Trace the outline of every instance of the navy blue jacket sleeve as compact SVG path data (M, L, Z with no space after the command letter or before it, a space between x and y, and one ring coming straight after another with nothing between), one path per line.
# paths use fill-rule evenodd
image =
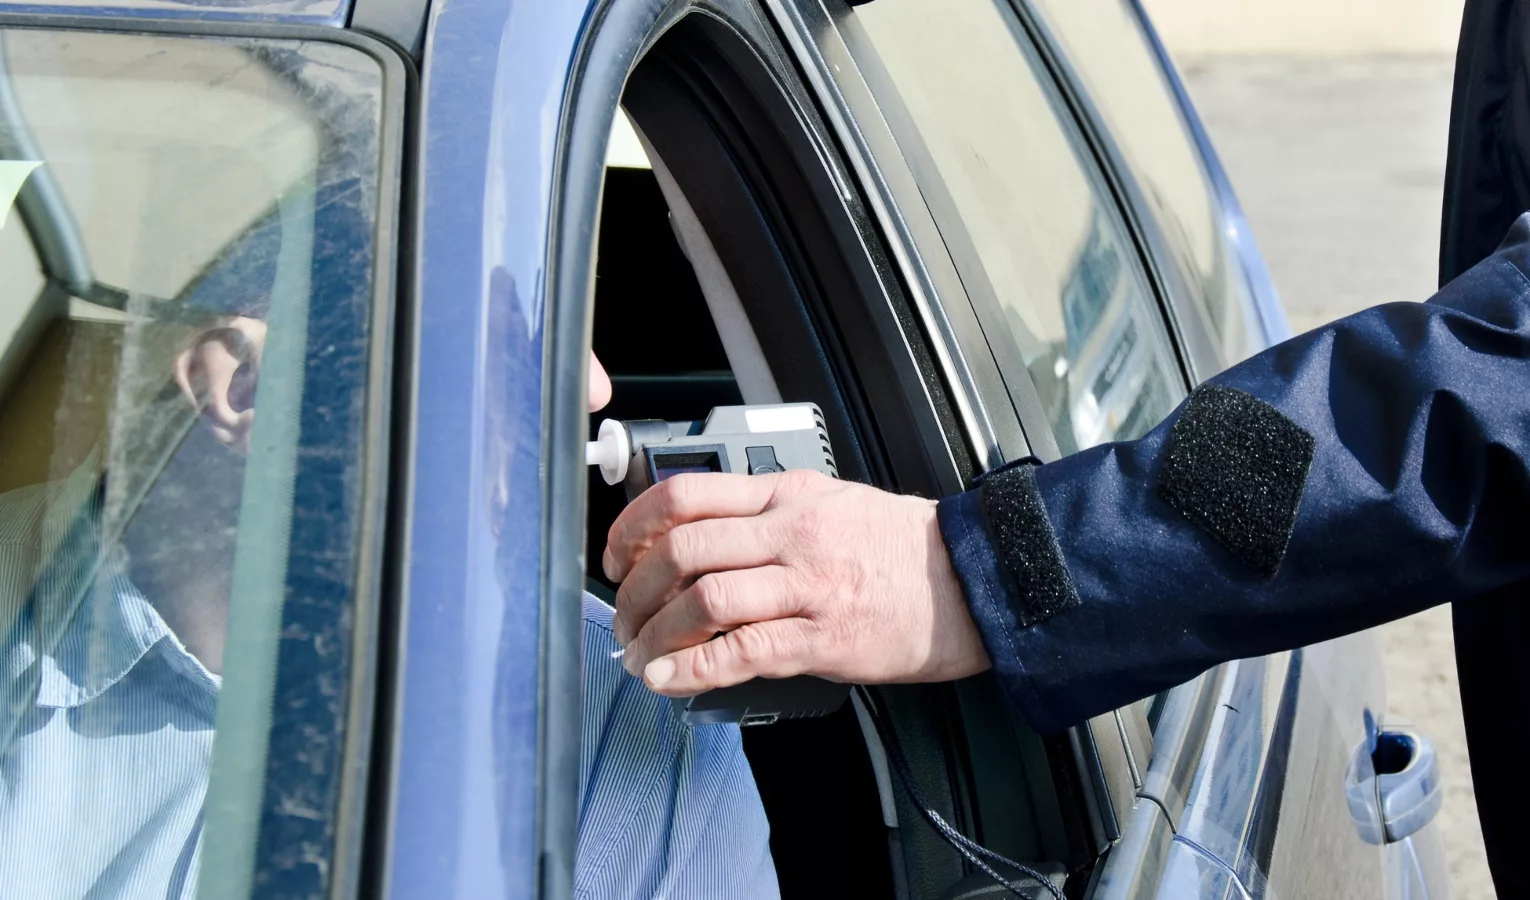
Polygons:
M1220 375L1211 383L1261 399L1312 437L1310 460L1285 549L1274 572L1256 566L1163 499L1162 471L1180 409L1138 441L1102 445L1031 470L1039 518L1071 586L1067 598L1029 596L1056 588L1017 557L1046 557L1045 541L1017 555L1013 523L995 522L977 490L941 502L940 526L972 613L1009 700L1040 731L1055 731L1187 680L1218 663L1295 648L1380 624L1440 603L1471 600L1530 575L1530 219L1519 218L1497 252L1452 282L1427 303L1395 303L1367 310L1275 346Z

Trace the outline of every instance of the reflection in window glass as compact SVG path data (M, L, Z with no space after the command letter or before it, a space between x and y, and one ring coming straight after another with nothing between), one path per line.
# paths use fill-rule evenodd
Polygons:
M0 882L38 898L194 896L201 867L248 897L252 881L277 894L323 894L348 662L348 620L355 565L362 413L377 196L381 76L376 62L356 50L311 42L199 39L17 29L0 32L0 158L38 161L0 235L0 680ZM304 848L274 874L251 869L257 842Z
M958 267L1001 359L1018 355L1034 381L1063 453L1105 441L1141 435L1170 411L1184 391L1158 309L1112 200L1066 111L1059 106L1010 9L996 0L882 0L857 8L845 25L859 47L858 60L889 118Z
M1211 182L1174 96L1127 0L1037 0L1039 6L1115 136L1118 145L1142 187L1146 199L1176 257L1174 261L1211 326L1226 365L1236 362L1258 350L1262 342L1257 323L1246 314L1251 307L1236 256L1220 228L1221 213Z

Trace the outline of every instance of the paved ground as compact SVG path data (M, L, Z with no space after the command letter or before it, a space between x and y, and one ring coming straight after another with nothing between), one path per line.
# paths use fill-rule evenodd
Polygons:
M1448 59L1391 59L1387 60L1299 62L1233 60L1181 63L1187 86L1228 169L1297 332L1380 302L1426 299L1435 288L1441 194L1452 70ZM1438 609L1384 628L1391 719L1416 723L1433 736L1446 768L1447 796L1441 819L1456 900L1481 900L1494 896L1482 851L1465 748L1448 609Z

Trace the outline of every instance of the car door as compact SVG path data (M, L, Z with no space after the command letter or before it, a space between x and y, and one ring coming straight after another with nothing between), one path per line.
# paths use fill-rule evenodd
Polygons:
M979 317L958 248L950 251L905 155L838 33L848 8L808 2L668 3L620 0L588 18L579 4L465 6L432 21L425 42L416 256L407 569L399 577L407 601L394 717L389 832L377 842L392 894L566 896L570 890L577 815L579 592L584 576L584 355L588 350L592 242L597 230L603 156L617 98L640 56L669 36L711 32L786 92L765 104L787 118L766 123L776 136L801 128L807 140L794 160L819 159L804 191L823 191L850 212L851 228L820 230L824 247L857 233L877 288L862 296L853 276L834 313L862 317L865 328L837 327L806 308L803 327L835 343L833 366L860 367L889 409L936 391L948 399L919 411L906 439L871 446L854 406L813 394L807 367L796 377L836 423L835 447L868 446L866 477L882 480L898 466L947 468L926 490L957 490L962 476L1032 452L1044 457L1141 420L1184 388L1184 370L1163 354L1163 325L1143 312L1159 287L1122 253L1121 234L1140 240L1130 217L1102 202L1087 205L1088 262L1051 322L1108 322L1088 341L1030 342ZM979 680L947 693L906 691L901 725L931 750L917 762L932 783L944 779L942 807L958 824L1084 872L1133 822L1159 816L1155 802L1138 802L1153 741L1142 704L1050 742L1017 730L982 759L971 750L1005 713L993 684ZM895 868L924 880L897 887L898 896L937 897L964 869L928 832L884 772L876 784ZM911 348L888 370L869 363L899 333L929 341L923 362ZM867 318L849 303L906 291L906 309ZM1113 266L1135 293L1090 291L1091 281ZM1092 198L1111 171L1073 157ZM1047 393L1020 372L1048 372ZM702 157L679 174L708 172ZM1030 785L1022 790L1013 775L1018 762ZM869 419L890 429L900 418Z
M1032 454L1055 459L1060 440L1071 448L1095 440L1111 421L1151 421L1155 402L1163 413L1173 406L1173 380L1147 378L1147 370L1178 371L1162 335L1141 330L1151 312L1122 288L1135 275L1101 279L1106 270L1122 273L1110 212L1089 201L1090 187L1064 146L1060 177L1072 177L1074 190L1066 196L1089 239L1082 242L1083 256L1058 264L1073 248L1044 247L1035 251L1053 284L1031 281L1023 290L1049 292L1056 302L1043 311L1061 334L1064 317L1077 322L1078 345L1036 339L1035 331L1011 332L1011 323L1032 312L1013 308L988 318L995 292L962 267L983 258L1001 260L1015 272L1014 253L985 233L983 252L955 216L943 218L958 202L935 177L940 163L929 142L962 130L959 122L946 121L922 133L913 121L949 102L959 106L970 98L961 92L925 94L918 112L911 112L870 27L861 17L898 16L909 7L807 3L771 4L825 103L829 118L839 117L840 137L866 154L863 171L910 261L910 280L933 309L951 355L967 368L960 385L971 408L981 410L988 443L983 468ZM1115 840L1132 809L1151 742L1144 705L1135 705L1086 724L1061 738L1083 777L1079 785L1087 816L1088 841L1096 854ZM1014 748L968 735L975 807L998 817L1017 755ZM917 84L935 84L941 76L993 78L992 67L969 66L945 45L943 73L929 70L931 22L922 20L897 34L898 65L915 56L922 62L898 72ZM965 183L961 202L981 197L1003 207L1005 185ZM993 731L1003 718L986 709L976 716L975 729ZM975 695L997 689L987 680L959 685L959 693ZM1032 370L1054 373L1041 391L1027 373ZM945 5L913 12L941 16L952 11ZM1069 374L1068 351L1083 362ZM1049 414L1064 424L1055 434ZM1051 115L1044 98L1040 112Z
M1005 12L988 3L972 10L963 33L949 38L968 54L943 74L937 64L942 30L961 28L962 4L943 6L938 16L915 5L876 0L831 15L854 47L873 45L877 61L863 50L855 59L877 90L882 112L891 120L980 318L984 335L1006 374L1025 369L1039 396L1027 396L1026 384L1005 383L1033 446L1045 460L1049 435L1064 453L1100 440L1132 437L1156 423L1191 383L1278 334L1256 256L1239 258L1225 198L1209 194L1204 163L1194 146L1129 146L1157 183L1123 163L1107 118L1102 125L1045 27L1024 7ZM1364 636L1230 667L1212 678L1225 692L1216 723L1206 723L1207 681L1189 688L1194 719L1212 730L1188 735L1191 747L1207 754L1199 767L1201 802L1186 821L1156 782L1143 792L1188 832L1219 847L1217 861L1236 866L1257 893L1272 871L1309 891L1348 896L1383 890L1382 854L1361 838L1345 806L1347 771L1366 742L1366 714L1381 698L1375 649ZM1041 146L1035 133L1049 117L1057 123L1076 168L1092 170L1087 237L1068 238L1065 190L1067 151ZM1177 99L1166 93L1156 103L1135 104L1138 130L1179 132ZM1032 184L1002 185L998 148L1011 153L1010 166L1045 171ZM1289 862L1323 847L1340 857L1321 874ZM1000 120L1024 99L1027 78L1042 86L1008 132ZM1070 265L1045 258L1046 244L1072 240ZM1184 189L1188 171L1201 206L1191 210L1167 188ZM1150 45L1139 33L1136 51L1155 78L1160 76ZM1044 208L1047 223L1025 227L1024 204ZM1001 65L1034 40L1034 54L1025 67ZM1129 285L1115 292L1099 290L1104 273ZM922 96L943 75L951 86L942 96ZM1068 8L1078 20L1098 20L1101 10ZM964 130L976 134L976 144L960 144ZM1251 714L1230 720L1229 710L1247 708ZM1093 50L1119 57L1120 47ZM1172 333L1185 357L1169 348ZM1164 122L1140 121L1157 111ZM1119 292L1137 300L1124 307Z
M668 29L630 76L623 103L708 235L747 316L783 399L815 401L825 412L841 476L934 496L961 489L976 468L970 457L996 445L973 394L950 390L971 378L967 360L958 366L939 317L946 311L921 292L929 276L913 262L877 184L879 159L858 146L842 150L844 112L830 96L809 89L821 70L811 51L811 33L787 5L732 2L701 5ZM990 678L961 685L896 687L875 691L876 705L888 716L925 795L942 816L1015 858L1040 863L1057 874L1086 872L1110 824L1099 758L1125 757L1114 725L1098 747L1083 735L1045 741L1011 717ZM830 718L747 729L744 740L772 827L772 848L785 896L818 896L881 884L871 866L891 867L887 891L898 897L947 897L969 877L961 858L922 822L911 795L889 777L876 731L849 706ZM853 802L841 783L872 775L870 818L849 823L842 811ZM858 744L864 770L829 779L850 756L850 743ZM825 866L819 855L821 846L840 847L844 865ZM1012 422L1005 440L1019 437ZM804 78L796 65L814 66Z
M781 8L742 1L666 4L629 0L586 20L565 8L513 16L467 8L432 22L425 49L413 463L410 559L387 865L393 894L568 895L578 807L579 591L584 579L583 361L589 346L591 263L607 137L624 80L628 111L686 191L737 288L785 399L811 399L824 409L843 475L934 495L959 490L1001 441L1018 453L1025 447L1016 422L991 427L974 392L948 390L982 376L999 382L991 355L977 377L948 336L944 308L904 293L928 277L913 262L862 155L840 157L838 125L829 125L777 28L791 23ZM1054 872L1086 872L1115 827L1102 758L1115 763L1114 796L1130 800L1129 768L1117 725L1045 741L1010 717L991 680L962 687L914 686L877 692L926 795L948 820ZM894 896L937 900L968 875L959 855L923 824L909 794L889 782L874 733L848 705L834 718L759 727L747 744L772 823L778 872L812 896L831 878L863 885L860 861L877 866ZM870 788L854 817L813 805L802 780L830 793L840 786L802 763L842 752ZM808 841L849 818L870 830L846 842ZM999 747L981 772L969 764L974 735ZM847 853L842 866L823 866L825 845Z
M1254 314L1233 290L1212 291L1199 258L1156 255L1158 223L1128 203L1135 196L1131 170L1114 164L1109 127L1095 126L1081 91L1073 90L1065 60L1025 8L991 3L944 5L937 17L928 8L879 0L858 6L847 20L865 29L891 76L882 105L908 117L906 132L918 134L915 169L979 315L1004 372L1028 371L1045 418L1016 404L1028 436L1051 433L1060 452L1145 432L1179 400L1195 370L1170 347L1170 334L1221 334L1221 345L1237 346L1239 322L1227 313ZM1344 771L1363 739L1366 674L1375 680L1375 654L1352 653L1356 640L1240 664L1229 669L1185 818L1171 821L1184 840L1206 847L1258 894L1269 876L1295 879L1296 892L1340 896L1379 895L1384 885L1382 853L1362 840L1348 817ZM947 93L930 97L937 34L960 28L948 40L969 55L952 59ZM1319 869L1282 866L1280 856L1317 852L1320 846L1338 857ZM1198 311L1174 305L1174 292L1193 275L1199 277ZM1211 268L1236 287L1242 273L1214 255ZM1204 310L1220 302L1220 322ZM1179 281L1162 277L1180 263ZM994 163L1001 152L1009 153L1009 167ZM1059 245L1050 259L1043 252L1049 243ZM1280 829L1282 813L1295 823ZM995 63L973 67L972 57Z
M1356 774L1375 738L1367 726L1384 715L1386 694L1375 634L1363 633L1295 652L1226 666L1224 691L1241 692L1249 703L1225 698L1226 708L1242 710L1263 693L1254 718L1215 724L1202 751L1201 792L1176 824L1184 835L1237 869L1246 889L1342 896L1411 896L1444 889L1436 838L1429 832L1390 841L1379 860L1366 814L1339 795L1353 796ZM1104 159L1122 173L1127 208L1144 223L1149 251L1161 278L1190 369L1199 380L1290 333L1246 221L1189 101L1139 4L1123 0L1071 3L1034 0L1032 27L1087 123L1092 121ZM1312 882L1308 860L1322 854L1330 860L1323 882ZM1420 735L1414 776L1428 768L1433 754ZM1158 796L1173 816L1179 800L1166 792ZM1244 731L1264 733L1257 749ZM1258 781L1236 784L1254 770ZM1207 791L1223 795L1210 803Z

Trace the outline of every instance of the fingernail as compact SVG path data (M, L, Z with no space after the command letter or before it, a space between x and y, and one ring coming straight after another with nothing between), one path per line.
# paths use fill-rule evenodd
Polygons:
M602 562L603 571L607 578L611 580L616 580L613 571L613 558L609 546L603 551Z
M661 658L648 664L644 671L644 676L650 687L656 689L660 688L670 681L675 672L675 663L667 658Z
M624 647L630 643L630 636L627 631L626 627L619 617L613 622L613 636L617 643Z

